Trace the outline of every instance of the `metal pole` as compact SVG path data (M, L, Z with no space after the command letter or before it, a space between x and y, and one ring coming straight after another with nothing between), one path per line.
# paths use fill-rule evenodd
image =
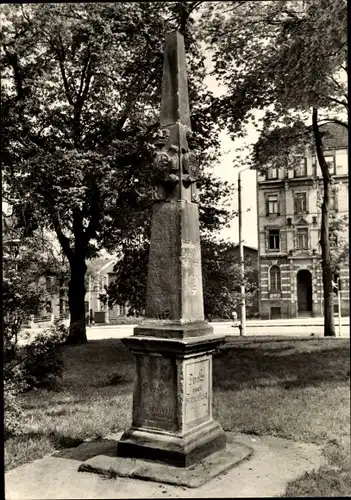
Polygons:
M244 250L242 232L242 212L241 189L241 171L239 171L238 176L238 209L239 215L239 244L240 266L240 275L241 283L240 287L241 291L241 324L240 335L245 337L246 331L246 309L245 290L244 279L245 275L244 262Z
M101 307L100 296L100 272L98 272L97 275L98 275L97 284L97 311L99 312L101 311Z
M88 323L90 326L91 322L91 275L89 275L89 281L88 298Z
M106 292L106 310L105 321L108 325L109 321L109 308L108 299L108 295ZM109 276L107 273L106 278L106 285L108 291L109 281Z
M91 275L89 275L89 289L88 293L89 309L89 313L90 315L91 305Z
M341 305L340 288L340 278L338 278L338 284L337 282L338 287L337 291L338 303L338 314L339 332L339 337L341 337Z

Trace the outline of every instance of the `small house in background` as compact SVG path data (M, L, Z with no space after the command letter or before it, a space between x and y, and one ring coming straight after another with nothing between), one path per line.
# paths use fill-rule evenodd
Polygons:
M43 243L38 246L38 259L41 258L41 264L33 262L37 267L36 279L30 285L40 293L42 300L42 310L36 315L27 318L23 324L27 327L34 323L38 326L46 326L53 323L56 318L68 319L69 313L67 295L67 270L64 266L61 268L58 262L60 255L60 247L53 234L49 231L41 230L38 234L38 227L27 221L26 220L26 211L28 208L28 203L20 204L15 208L11 205L3 200L2 209L3 263L5 277L8 266L18 269L18 263L15 256L27 250L27 245L31 243L34 231L36 231L36 238Z
M85 301L86 313L89 317L89 322L113 324L121 317L128 315L129 309L128 304L114 305L112 308L108 307L107 301L103 300L102 296L106 297L106 289L115 279L116 274L113 270L117 258L109 257L97 258L87 262L86 287L86 296Z

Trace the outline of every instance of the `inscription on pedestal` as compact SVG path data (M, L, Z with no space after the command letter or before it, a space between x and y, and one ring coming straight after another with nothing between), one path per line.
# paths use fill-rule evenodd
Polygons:
M201 423L210 417L210 399L211 395L210 378L210 359L203 360L197 361L185 365L185 423L188 424L196 425Z
M145 356L138 356L137 362L138 368L138 401L135 401L134 410L134 423L138 425L156 427L162 428L166 430L174 430L177 420L176 383L176 368L174 363L171 359L158 356Z

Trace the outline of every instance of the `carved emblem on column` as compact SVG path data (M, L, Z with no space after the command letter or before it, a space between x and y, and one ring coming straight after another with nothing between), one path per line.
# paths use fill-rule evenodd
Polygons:
M179 160L178 147L171 143L171 131L168 129L162 129L157 132L154 142L154 145L156 149L153 160L153 172L151 180L153 187L153 199L158 200L166 199L169 193L179 181Z
M191 191L191 202L198 202L199 200L196 183L198 179L199 170L196 155L191 151L189 149L193 141L193 133L188 129L186 132L182 149L182 155L181 159L182 167L182 180L185 187L190 187Z

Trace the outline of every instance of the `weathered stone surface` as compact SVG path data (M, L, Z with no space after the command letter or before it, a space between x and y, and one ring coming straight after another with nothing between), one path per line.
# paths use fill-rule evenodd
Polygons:
M187 428L191 428L201 424L212 417L212 356L209 355L199 358L188 360L183 364L184 376L184 390L185 394L183 424Z
M135 336L122 340L134 354L136 367L136 376L133 397L133 423L131 428L124 433L118 445L119 456L153 459L185 467L225 446L225 435L220 425L212 420L212 353L224 340L214 335L198 336L178 340L153 337Z
M219 424L212 420L204 425L196 428L185 434L161 432L156 429L138 428L133 427L124 433L117 446L117 456L140 458L158 461L179 467L187 467L201 460L207 456L225 447L225 433Z
M212 354L221 344L223 340L214 335L190 338L182 340L160 339L153 337L130 337L123 340L129 349L134 353L136 369L136 374L133 397L133 428L159 429L171 432L178 432L181 438L190 430L212 420Z
M252 454L252 449L248 446L235 442L228 442L226 447L208 457L198 461L189 467L181 468L166 464L159 463L153 457L153 461L149 461L141 459L135 459L132 463L128 462L127 468L124 462L130 459L100 455L86 461L80 465L79 471L84 472L92 472L103 474L113 471L117 476L134 478L194 488L198 487L241 463L245 460L250 458Z
M151 336L132 336L121 339L122 341L134 354L145 353L156 353L168 357L178 358L182 360L195 356L199 356L207 354L212 354L224 341L226 339L215 334L209 334L211 335L196 336L196 335L182 339L170 338L159 338Z
M213 327L207 322L203 320L195 322L194 321L176 320L155 320L151 318L147 318L134 328L134 335L170 339L183 339L185 340L190 337L208 336L213 334Z
M162 88L162 101L160 121L162 127L174 124L179 121L190 128L190 118L188 92L186 64L184 42L184 38L180 33L175 31L166 35L164 57Z
M157 356L153 353L148 355L136 354L137 383L136 381L133 403L133 426L140 427L157 428L172 431L178 431L177 404L177 367L174 359L161 356Z
M148 270L146 309L146 317L162 320L178 320L199 322L204 320L202 283L201 257L198 212L198 204L181 202L157 203L154 207Z

